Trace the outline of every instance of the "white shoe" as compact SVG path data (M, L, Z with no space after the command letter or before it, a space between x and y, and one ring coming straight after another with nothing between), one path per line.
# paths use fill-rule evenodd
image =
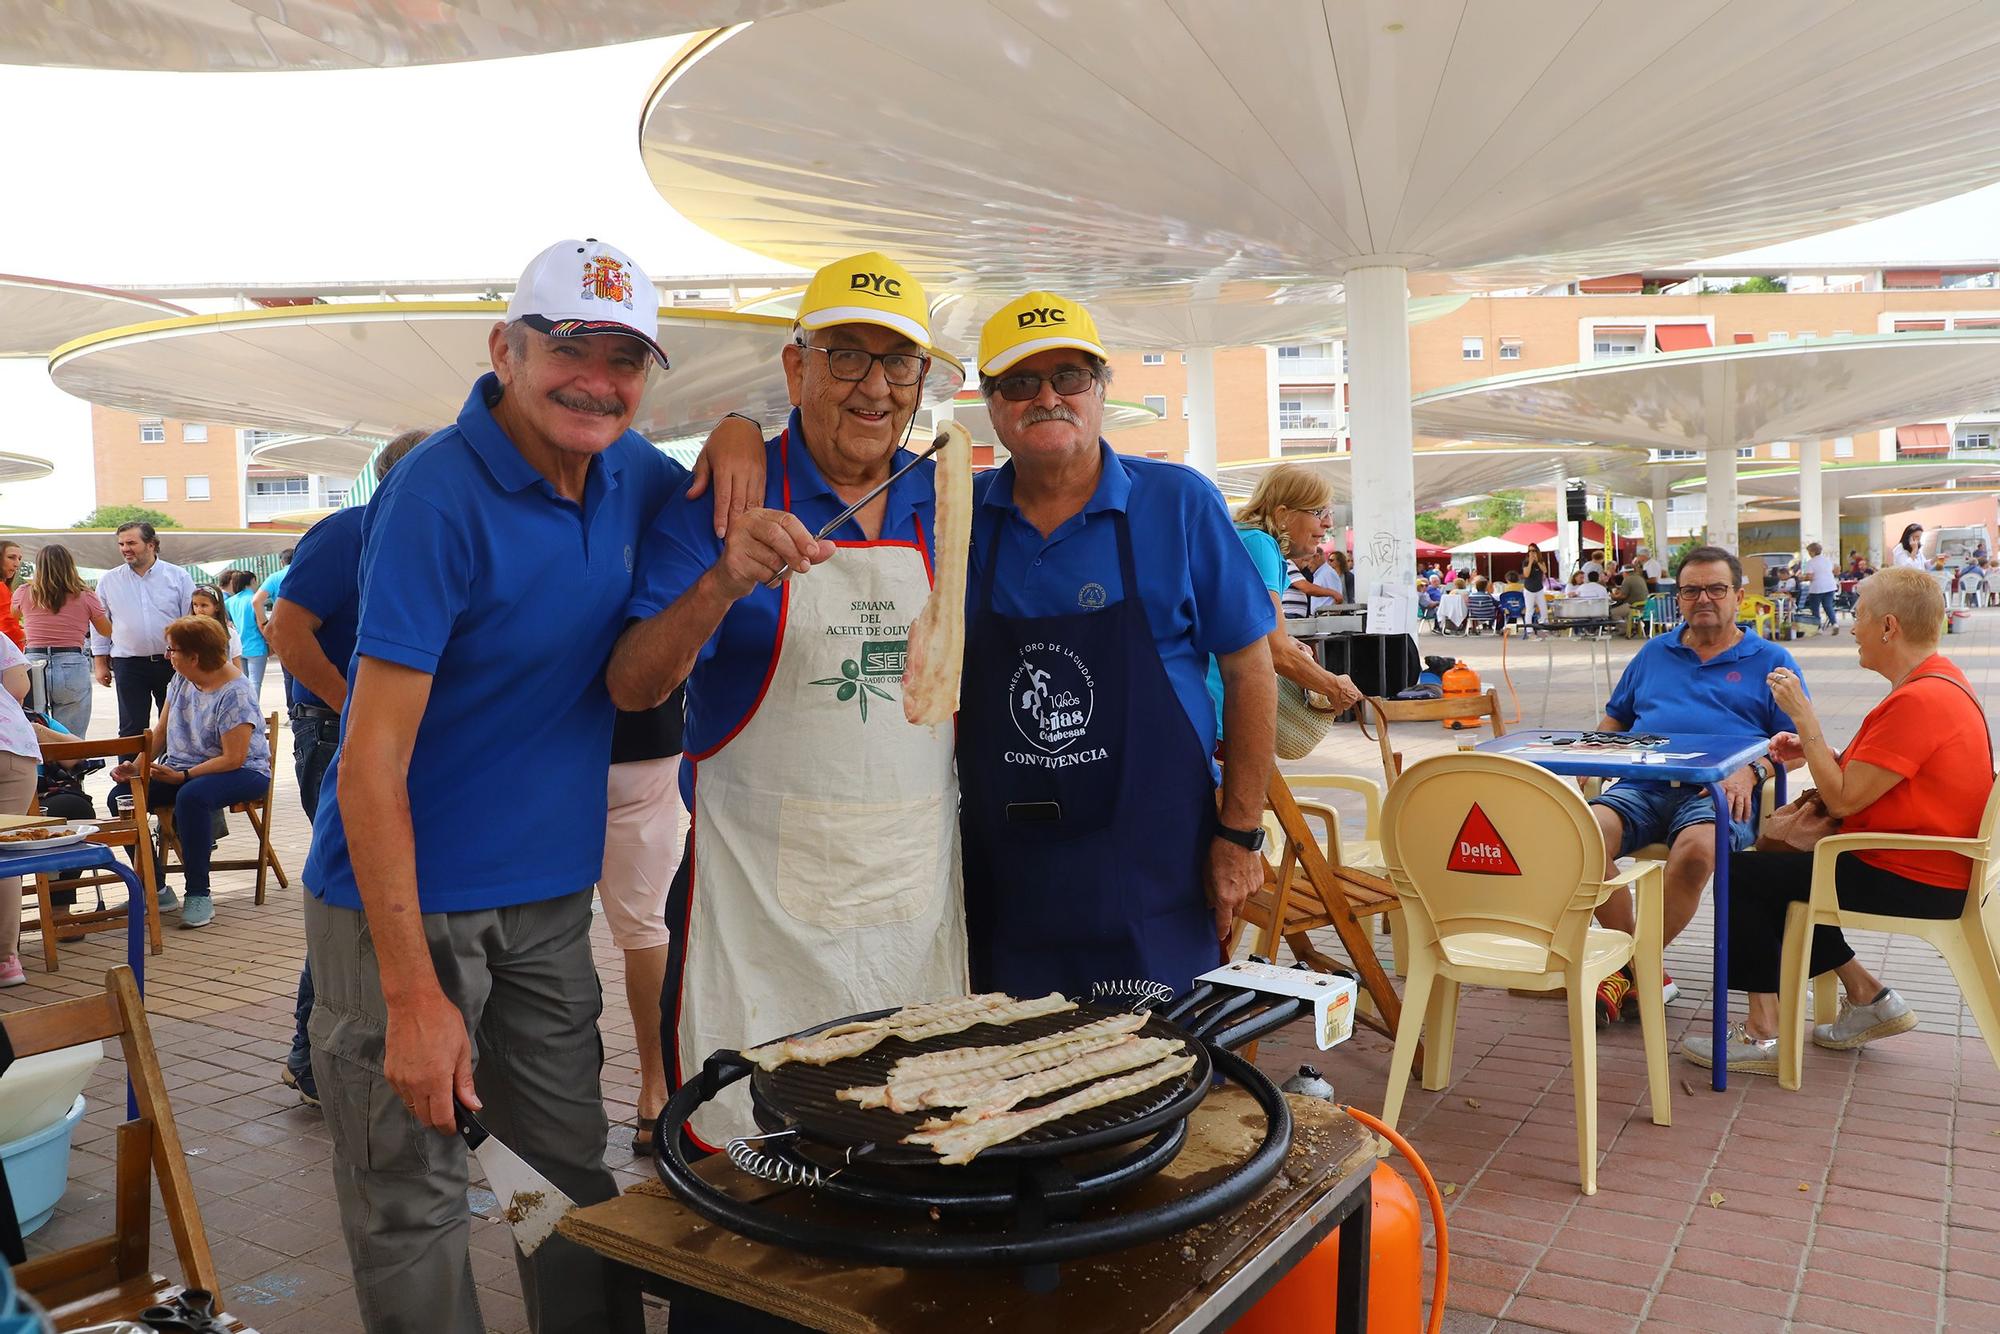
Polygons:
M1905 1032L1917 1026L1919 1017L1893 989L1886 987L1874 1002L1859 1006L1843 1001L1839 1016L1834 1023L1814 1026L1813 1042L1820 1047L1838 1050L1856 1049L1879 1039Z

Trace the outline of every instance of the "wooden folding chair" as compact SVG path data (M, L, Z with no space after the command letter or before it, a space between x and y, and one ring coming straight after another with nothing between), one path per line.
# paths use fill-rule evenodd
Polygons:
M110 847L130 849L134 870L146 896L146 925L150 953L160 954L162 947L157 897L158 880L147 800L151 753L148 733L119 738L42 743L44 762L66 764L92 759L131 760L136 770L130 783L131 805L123 816L91 820L98 830L88 841ZM57 934L70 931L86 934L125 929L128 913L123 907L56 914L52 899L53 889L93 890L107 884L125 888L125 882L112 870L95 868L79 876L54 878L37 873L32 887L24 886L24 895L31 894L38 900L36 915L31 920L23 907L23 930L39 926L45 968L52 973L59 971Z
M15 1282L48 1310L56 1328L67 1329L136 1318L147 1307L164 1304L183 1288L164 1276L150 1271L152 1184L156 1176L180 1267L188 1286L207 1290L220 1303L221 1289L142 1003L131 970L121 965L106 972L104 994L16 1012L5 1016L6 1031L18 1058L114 1037L119 1039L140 1115L118 1127L113 1232L31 1260L13 1270ZM226 1316L220 1318L227 1329L249 1333L246 1326Z
M261 906L266 902L267 875L274 873L280 888L288 888L289 880L271 842L271 815L274 798L279 715L274 712L267 716L267 743L273 760L271 774L261 798L231 805L228 811L246 815L259 840L256 857L211 860L210 871L246 869L255 869L257 873L254 903ZM171 805L164 805L157 815L161 836L161 873L180 868L176 859L181 853Z
M1497 689L1489 686L1482 694L1475 696L1450 696L1438 699L1412 700L1366 697L1365 703L1375 722L1386 784L1393 784L1403 768L1403 756L1391 746L1389 725L1393 722L1412 722L1425 721L1440 724L1447 720L1460 720L1474 723L1483 718L1488 720L1493 737L1505 735L1506 727L1498 702Z
M1363 919L1401 907L1383 869L1373 840L1381 803L1381 791L1371 780L1350 775L1284 775L1273 772L1267 793L1267 820L1277 825L1277 861L1266 858L1264 885L1243 905L1237 932L1248 926L1259 931L1256 953L1274 959L1280 938L1290 947L1295 958L1320 971L1346 971L1348 965L1319 949L1310 933L1331 926L1341 940L1370 1008L1360 1008L1358 1019L1393 1037L1400 1014L1400 999L1376 955ZM1292 784L1302 787L1334 787L1361 793L1367 801L1369 842L1342 844L1337 813L1328 804L1297 801ZM1307 816L1321 820L1325 837L1314 834Z

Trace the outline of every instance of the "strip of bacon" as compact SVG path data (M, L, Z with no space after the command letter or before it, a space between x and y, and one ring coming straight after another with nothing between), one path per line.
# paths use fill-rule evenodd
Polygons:
M913 1041L960 1032L979 1024L1003 1025L1026 1019L1074 1009L1077 1005L1054 991L1047 996L1027 1001L1014 1000L1001 992L904 1009L882 1019L849 1024L804 1038L787 1039L742 1053L767 1071L789 1062L823 1065L868 1051L893 1035Z
M938 1131L919 1131L905 1137L903 1143L928 1145L939 1153L941 1164L960 1165L971 1162L979 1153L1063 1117L1102 1106L1184 1074L1196 1064L1193 1055L1165 1059L1135 1071L1098 1082L1038 1108L997 1113L969 1125L954 1125Z
M1178 1053L1185 1045L1178 1039L1131 1039L1110 1048L1090 1053L1053 1068L1005 1080L991 1081L983 1088L972 1085L946 1090L948 1096L928 1105L961 1107L952 1117L928 1119L919 1130L941 1130L955 1124L968 1125L1015 1108L1020 1102L1085 1082L1135 1069Z
M1085 1054L1132 1041L1130 1025L1120 1026L1048 1045L978 1068L893 1076L886 1083L840 1090L837 1097L868 1107L888 1106L901 1113L935 1107L964 1105L963 1100L953 1101L950 1096L966 1087L992 1084L1065 1064ZM1066 1038L1100 1026L1092 1025L1051 1037ZM958 1052L974 1052L982 1049L961 1047Z
M1137 1014L1122 1014L1006 1046L964 1047L900 1058L890 1069L889 1082L959 1073L996 1066L1014 1059L1091 1038L1132 1033L1145 1026L1146 1016Z
M958 709L964 651L966 586L972 515L971 437L963 425L947 421L937 434L951 437L937 455L934 478L936 527L934 579L931 593L909 630L902 698L905 720L915 725L935 727L951 723Z

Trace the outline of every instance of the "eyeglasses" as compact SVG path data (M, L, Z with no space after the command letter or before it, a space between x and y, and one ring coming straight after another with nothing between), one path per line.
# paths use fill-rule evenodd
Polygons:
M1713 584L1703 586L1681 587L1677 589L1677 595L1680 600L1686 602L1697 602L1704 599L1718 603L1726 599L1734 590L1730 584Z
M859 382L868 378L875 364L880 363L887 383L896 387L909 387L920 383L931 360L925 355L902 353L877 354L861 349L831 348L800 342L795 345L804 350L819 351L827 356L829 372L837 380L845 382Z
M1084 393L1096 383L1097 375L1092 369L1079 367L1064 367L1047 376L1025 372L1001 377L996 382L997 390L1004 399L1015 402L1028 401L1038 396L1044 382L1048 383L1059 396L1068 397Z

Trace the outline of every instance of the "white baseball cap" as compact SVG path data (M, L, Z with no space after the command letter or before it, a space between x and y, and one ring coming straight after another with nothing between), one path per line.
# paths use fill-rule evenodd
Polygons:
M506 311L506 321L520 320L539 332L556 337L620 334L645 343L664 370L669 368L669 360L657 341L659 300L654 285L634 261L618 249L593 238L560 240L537 255L524 269Z

